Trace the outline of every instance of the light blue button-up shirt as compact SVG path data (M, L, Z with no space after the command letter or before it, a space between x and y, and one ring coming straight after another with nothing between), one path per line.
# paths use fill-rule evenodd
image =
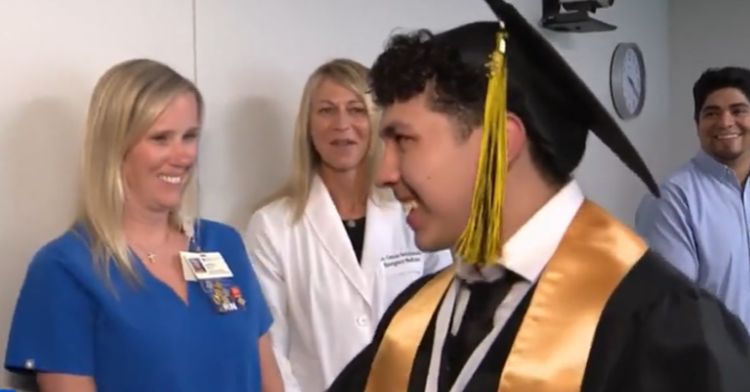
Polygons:
M704 152L700 152L696 156L668 178L660 188L662 197L658 199L648 195L643 199L636 214L636 230L646 238L650 246L686 275L700 286L721 299L731 311L739 317L750 332L750 243L748 225L750 221L750 193L748 185L741 187L733 171Z

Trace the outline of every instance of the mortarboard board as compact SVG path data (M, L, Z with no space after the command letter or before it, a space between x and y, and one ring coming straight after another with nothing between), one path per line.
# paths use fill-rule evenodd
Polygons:
M513 6L502 0L485 0L500 21L470 23L435 35L434 41L458 50L462 62L478 67L488 67L485 104L482 147L470 218L456 247L457 254L466 262L480 265L492 262L501 250L500 237L502 199L504 194L504 177L507 169L505 159L505 125L506 111L515 111L521 104L525 111L524 115L517 113L526 126L529 139L551 157L552 164L565 174L570 174L579 164L583 156L588 131L593 132L632 171L644 182L652 193L658 196L658 188L647 166L612 116L552 45L523 18ZM518 91L522 97L507 95L508 89Z

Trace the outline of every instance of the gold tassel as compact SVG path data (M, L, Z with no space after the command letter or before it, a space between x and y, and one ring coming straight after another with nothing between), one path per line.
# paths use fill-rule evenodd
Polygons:
M470 215L466 226L456 246L456 252L463 262L481 267L493 263L502 253L501 233L502 219L502 208L507 167L506 103L507 77L506 44L507 33L502 26L497 38L497 48L491 53L489 65L489 79L485 103L480 157L477 171Z

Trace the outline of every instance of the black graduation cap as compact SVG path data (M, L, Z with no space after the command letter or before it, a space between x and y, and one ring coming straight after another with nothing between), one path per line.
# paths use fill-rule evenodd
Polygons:
M488 73L483 136L483 150L479 165L470 220L457 246L457 253L468 263L486 264L500 249L499 236L505 166L505 111L511 111L519 115L526 126L529 139L551 157L552 163L561 173L569 174L578 166L583 156L588 132L593 132L632 171L644 182L652 193L658 196L658 188L647 166L612 116L576 73L550 43L510 4L502 0L485 0L500 21L476 22L460 26L436 35L433 40L459 50L462 62L477 67L489 67ZM518 113L522 104L526 113Z

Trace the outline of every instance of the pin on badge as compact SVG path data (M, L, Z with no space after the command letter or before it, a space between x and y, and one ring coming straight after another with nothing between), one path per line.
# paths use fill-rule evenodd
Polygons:
M246 302L242 295L240 288L237 286L235 286L231 288L230 293L231 296L237 304L243 307L245 306Z

